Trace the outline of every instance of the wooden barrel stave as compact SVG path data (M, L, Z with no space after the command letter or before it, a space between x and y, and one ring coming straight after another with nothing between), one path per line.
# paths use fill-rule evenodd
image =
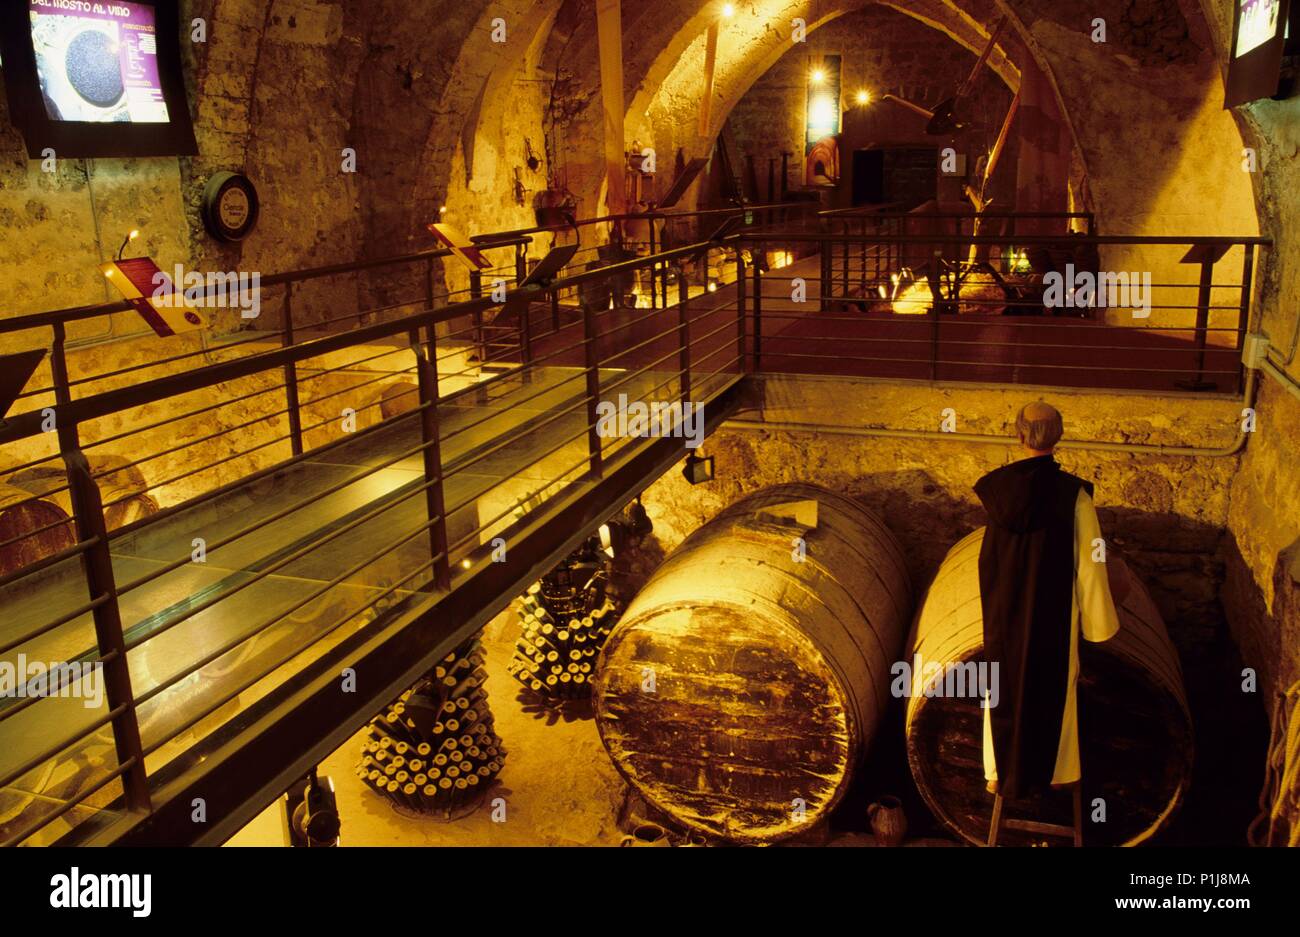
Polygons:
M68 514L56 501L42 498L25 489L7 484L0 484L0 576L14 572L70 547L76 543L75 531Z
M147 493L149 486L142 469L127 457L113 454L95 454L88 457L90 472L100 492L107 529L113 531L158 512L158 505L155 499ZM40 464L16 473L7 480L9 484L42 496L59 505L70 517L73 511L66 473L62 464Z
M902 555L888 530L855 502L813 486L791 485L761 491L726 509L677 547L633 601L604 649L595 682L597 723L616 766L644 798L685 826L709 835L744 842L768 842L799 833L802 825L791 821L797 797L809 822L822 818L841 797L852 769L875 730L888 688L890 666L901 642L912 598ZM788 502L817 500L817 526L810 531L766 516ZM807 545L803 563L793 560L794 537L802 535ZM655 693L644 692L643 677L653 673Z
M1084 835L1087 842L1134 845L1149 840L1168 822L1184 797L1191 769L1192 729L1177 656L1152 599L1124 562L1112 553L1107 568L1118 603L1121 632L1100 646L1080 641L1080 727L1085 801L1101 796L1108 808L1106 824L1090 824ZM914 674L906 719L908 759L919 790L934 814L958 835L972 843L986 842L993 798L985 789L982 760L982 711L975 699L925 698L919 673ZM978 581L978 558L983 532L981 528L952 547L921 603L908 644L908 658L941 663L978 661L982 652L982 625ZM1069 824L1068 800L1051 794L1015 804L1016 814ZM1028 842L1026 835L1007 830L1006 843Z

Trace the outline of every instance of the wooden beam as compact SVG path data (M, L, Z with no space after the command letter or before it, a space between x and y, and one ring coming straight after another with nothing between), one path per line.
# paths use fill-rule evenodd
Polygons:
M596 7L602 101L604 116L604 148L607 182L607 206L609 214L623 214L626 210L623 67L620 0L597 0Z
M704 73L703 89L700 106L699 136L707 143L711 136L711 108L714 89L719 31L719 25L716 20L709 26L706 36L706 53Z

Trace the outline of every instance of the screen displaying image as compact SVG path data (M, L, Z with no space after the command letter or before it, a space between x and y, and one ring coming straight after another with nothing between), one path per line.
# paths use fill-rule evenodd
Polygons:
M142 3L81 0L29 0L32 36L40 86L47 114L51 120L89 122L165 123L169 120L158 67L155 9Z
M1234 57L1240 58L1274 38L1277 32L1281 4L1281 0L1239 0L1240 14L1236 46Z

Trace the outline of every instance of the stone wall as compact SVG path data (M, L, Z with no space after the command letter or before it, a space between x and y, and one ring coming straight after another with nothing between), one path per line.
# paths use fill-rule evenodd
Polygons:
M356 206L348 175L341 172L351 94L349 81L339 81L356 40L342 34L342 4L279 0L270 4L238 0L196 0L182 4L182 47L200 156L192 158L57 159L55 173L44 172L41 161L28 161L19 133L8 124L5 104L0 99L0 218L7 235L0 244L0 315L9 316L55 308L118 300L95 267L115 255L126 233L135 227L142 233L129 252L153 256L166 271L179 263L190 269L268 273L352 259L356 250ZM204 232L198 209L209 175L219 170L244 171L257 184L262 205L259 225L246 241L236 245L221 244ZM347 284L305 287L297 302L303 321L324 317L350 300ZM140 331L134 315L118 317L111 334L96 322L96 338ZM193 42L191 22L198 17L206 23L206 42Z
M951 143L947 138L924 135L924 120L895 103L879 100L887 92L930 108L951 96L975 65L976 55L914 18L884 6L873 6L841 16L810 34L806 43L791 48L751 86L729 115L723 131L738 172L747 156L754 157L761 199L766 197L767 161L790 152L790 187L802 187L804 176L806 94L809 70L826 55L841 55L841 101L843 113L842 173L848 185L853 149L874 145L923 145L937 148ZM1011 102L1012 92L996 74L983 70L970 100L969 112L980 128L955 144L973 167L976 158L992 147ZM1014 181L1015 150L1013 145L1002 157ZM861 106L855 96L860 89L872 94L872 103ZM1005 192L998 202L1005 204L1011 193Z
M1228 525L1231 535L1227 541L1227 576L1223 601L1236 639L1248 661L1259 663L1262 688L1269 694L1286 689L1300 679L1300 520L1300 478L1296 475L1300 459L1300 401L1266 378L1258 402L1259 423L1231 484Z
M1300 523L1300 402L1272 378L1264 377L1258 403L1259 425L1232 485L1229 524L1232 540L1225 602L1237 641L1260 661L1261 682L1269 693L1284 691L1300 678L1300 604L1296 600L1300 571L1295 558ZM1300 96L1280 101L1264 99L1233 109L1245 143L1255 157L1255 172L1244 174L1253 186L1262 234L1272 239L1257 280L1260 296L1254 327L1268 335L1279 363L1295 354L1293 341L1300 326L1300 264L1296 263L1300 226L1300 126ZM1221 71L1225 71L1231 37L1233 4L1228 0L1201 0ZM1292 382L1300 382L1300 360L1285 366Z

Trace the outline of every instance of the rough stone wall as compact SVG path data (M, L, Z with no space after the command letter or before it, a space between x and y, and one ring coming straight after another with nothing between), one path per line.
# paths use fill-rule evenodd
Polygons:
M1151 4L1143 0L1110 0L1085 8L1042 0L1014 0L1008 4L1022 22L1027 42L1037 51L1059 90L1087 172L1087 190L1096 211L1100 233L1111 235L1253 235L1259 232L1249 173L1242 171L1241 136L1223 105L1223 88L1209 35L1202 20L1174 3ZM1102 249L1102 265L1105 270L1150 272L1155 283L1194 283L1195 270L1179 263L1183 252L1171 248L1114 246ZM1190 310L1157 311L1140 325L1190 325ZM1194 290L1158 291L1156 303L1187 306ZM1241 254L1234 250L1219 267L1232 279L1241 273ZM1092 41L1093 18L1106 20L1106 42ZM1235 316L1227 312L1212 317L1212 327L1235 327ZM1233 305L1230 291L1216 291L1213 304ZM1134 324L1126 311L1113 318L1116 324Z
M1295 563L1300 546L1300 482L1296 468L1300 463L1300 402L1270 380L1264 381L1258 403L1259 424L1231 484L1228 524L1231 535L1227 547L1227 580L1223 599L1234 634L1248 662L1259 662L1262 687L1268 692L1283 691L1300 678L1300 608L1295 598L1300 594L1300 566Z
M981 475L1020 456L1010 444L838 435L777 429L724 429L705 443L703 453L716 456L717 480L693 488L674 470L655 483L643 497L663 549L671 550L684 536L741 495L765 486L794 481L814 482L848 494L877 510L903 544L914 581L923 587L951 545L985 520L971 487ZM1066 439L1212 448L1228 446L1235 437L1241 404L1228 398L1159 398L1133 394L954 385L894 384L834 379L768 378L753 411L740 416L770 422L938 431L946 407L955 411L957 433L1012 437L1018 408L1041 396L1058 406L1066 419ZM1133 453L1065 448L1057 456L1065 469L1093 481L1104 534L1148 585L1180 648L1201 649L1213 643L1224 622L1217 595L1225 573L1220 552L1229 512L1229 487L1238 459Z
M1271 378L1263 376L1258 404L1259 424L1232 484L1229 529L1232 536L1225 601L1235 637L1253 664L1257 660L1262 684L1269 692L1284 691L1300 677L1300 567L1295 560L1300 527L1300 402ZM1291 356L1300 322L1300 264L1296 263L1300 220L1300 96L1281 101L1259 100L1233 110L1245 143L1257 156L1256 172L1246 175L1253 185L1263 235L1273 240L1257 279L1260 297L1255 327L1269 336L1278 361ZM1233 3L1228 0L1201 0L1221 71L1225 73L1231 39ZM1285 368L1293 381L1300 381L1300 359Z
M731 112L724 130L739 172L746 154L755 159L760 191L764 192L768 158L779 158L783 151L791 153L790 185L802 186L807 78L811 62L831 54L842 55L841 93L846 143L841 156L845 162L851 159L850 145L873 143L916 143L916 138L849 141L859 88L872 93L874 102L867 106L880 114L875 123L887 132L900 125L912 126L909 113L895 104L878 100L883 93L892 93L930 108L952 95L976 62L976 55L912 17L885 6L873 6L839 17L809 35L807 43L792 48L750 88ZM970 101L970 112L983 130L978 139L991 148L1012 99L1012 92L997 75L983 71ZM935 147L948 145L948 139L921 136L920 140ZM1004 153L1005 165L1014 166L1014 151ZM968 154L972 167L978 152ZM849 166L841 165L847 179Z
M809 37L844 14L875 5L874 0L847 0L829 4L815 0L738 1L735 15L724 23L720 34L710 134L701 139L698 132L705 31L718 15L718 6L690 0L665 0L622 7L624 33L637 39L624 43L624 88L627 104L625 141L655 146L661 167L670 167L680 148L686 157L707 156L713 139L734 106L757 79L792 48L792 23L797 17L805 22ZM599 157L584 151L579 141L601 139L602 127L598 87L592 82L597 70L593 0L567 0L559 20L572 25L552 36L542 60L555 71L562 87L564 107L555 113L555 134L565 148L559 159L567 182L579 199L583 211L594 215L602 206L602 166ZM934 28L935 43L957 42L969 49L980 48L983 36L973 24L987 20L986 0L977 0L980 16L965 16L957 4L936 0L910 0L888 5ZM990 65L1014 88L1019 74L1002 54L994 54ZM671 182L671 173L661 170L660 191Z

